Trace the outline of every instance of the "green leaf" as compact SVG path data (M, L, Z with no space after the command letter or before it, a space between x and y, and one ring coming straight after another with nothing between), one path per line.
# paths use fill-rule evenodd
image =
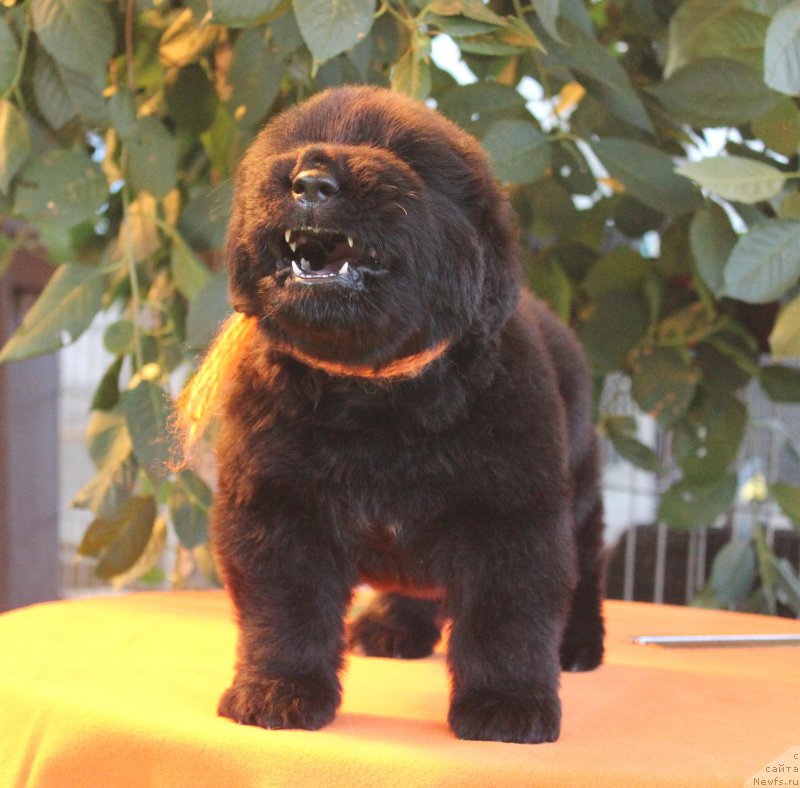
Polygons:
M640 238L647 232L659 229L663 223L664 217L662 213L647 206L628 193L616 196L613 201L612 219L616 228L630 238Z
M52 130L58 130L76 117L76 108L70 100L59 74L56 69L55 61L42 51L38 53L34 64L33 83L37 106Z
M759 378L762 387L772 401L800 403L800 368L772 364L761 368Z
M709 397L722 403L734 397L736 392L749 382L758 369L758 351L748 347L739 334L718 333L712 335L698 345L695 350L697 363L702 372L701 385L709 393Z
M130 320L122 319L110 324L104 333L103 344L108 351L114 355L119 355L129 351L132 346L135 334L134 324Z
M112 94L108 102L108 115L111 124L121 139L126 140L136 125L136 106L134 96L127 86L120 85Z
M0 193L8 193L10 183L27 159L30 152L30 138L27 121L22 113L9 101L0 99Z
M725 272L724 294L749 303L764 303L780 299L789 288L796 283L800 274L800 222L788 220L767 220L751 228L748 233L740 237L730 256Z
M181 294L188 300L193 300L211 277L211 273L208 269L198 258L176 231L172 236L171 265L175 285Z
M497 26L504 26L508 24L507 20L494 12L479 0L433 0L428 6L429 12L443 16L461 15L467 18Z
M211 13L211 22L233 28L247 28L262 24L281 12L286 4L286 0L209 0L209 9Z
M82 540L77 549L78 556L95 557L122 533L125 523L123 519L114 519L98 518L91 522L84 534Z
M557 22L559 11L559 0L533 0L532 4L540 22L549 36L557 41L561 41L557 26Z
M686 0L670 18L667 58L664 71L665 77L671 76L677 69L692 61L706 57L726 57L740 61L751 67L760 69L762 64L764 40L769 21L766 16L743 9L739 0Z
M155 382L148 380L141 380L135 388L124 391L120 398L120 407L125 416L135 455L139 462L154 476L159 477L165 475L170 449L168 438L167 419L169 404L166 394Z
M525 47L521 46L517 43L509 43L505 41L496 32L488 35L463 37L455 40L461 52L486 56L491 57L501 57L517 55L525 52Z
M708 584L693 597L689 603L688 607L716 610L721 610L723 607L717 598L710 584Z
M785 558L778 558L773 555L773 560L776 571L776 587L779 593L781 600L798 615L800 615L800 580L791 562Z
M775 359L787 358L795 358L800 357L800 297L799 295L781 309L769 339L770 348Z
M104 275L95 269L80 265L65 265L58 268L35 303L26 314L21 325L7 342L0 353L0 362L20 360L57 350L77 339L89 325L101 307L104 290Z
M19 241L5 236L0 236L0 278L3 275L12 262L16 252L19 247Z
M236 157L237 128L233 119L223 104L219 104L217 110L216 117L213 125L201 135L201 140L213 167L226 177L232 173L235 167Z
M700 276L715 296L719 298L723 294L725 267L737 240L737 236L724 209L716 203L709 202L694 215L690 227L690 247Z
M525 110L525 100L514 88L494 83L478 83L455 87L437 98L439 111L471 133L479 137L483 135L495 121L507 118Z
M580 217L570 193L558 177L546 177L540 179L525 191L529 198L533 222L531 229L534 235L544 237L557 236L561 238L572 238L580 221Z
M0 95L4 94L7 89L11 86L15 78L17 69L17 64L19 56L19 48L15 37L8 25L4 17L0 17Z
M747 424L747 408L736 398L725 400L707 398L702 407L692 408L681 423L676 426L673 450L683 472L684 478L699 481L708 481L721 477L729 468L737 456Z
M625 290L612 290L599 296L592 306L587 317L578 326L578 334L593 365L602 370L617 370L623 363L625 358L646 332L648 324L647 310L641 298L635 293Z
M278 94L283 73L283 67L279 60L267 45L264 28L255 28L241 32L236 42L228 75L228 81L233 88L228 104L237 122L250 127L257 125L262 121Z
M283 62L302 48L306 49L294 13L283 13L269 24L270 49L278 60ZM376 19L368 41L372 46L376 56L380 56L384 58L383 62L393 62L399 52L396 48L399 44L399 33L395 21L388 14Z
M178 153L177 141L157 118L149 116L138 120L128 139L128 173L134 190L145 190L158 199L164 197L176 184Z
M639 285L653 268L653 262L645 259L631 248L627 247L618 247L602 257L594 264L588 274L581 283L583 289L591 296L595 298L610 290L623 289L638 291Z
M197 135L211 126L215 119L218 100L216 90L203 68L197 64L190 64L168 75L164 93L169 114L179 128Z
M783 196L778 207L778 218L800 220L800 192L791 191Z
M677 173L691 179L716 194L728 200L749 203L754 203L770 199L780 192L785 183L785 176L776 168L757 160L736 156L726 155L688 163L676 169Z
M691 221L691 217L684 215L673 221L666 226L661 228L660 253L658 264L659 271L669 277L682 277L690 275L692 271L692 263L689 239L689 232Z
M163 582L166 576L164 572L158 565L167 543L167 523L165 517L156 517L149 536L141 551L131 567L120 573L114 575L110 578L112 587L118 589L129 585L137 581L146 584L152 584Z
M800 487L784 482L776 482L770 486L770 494L778 504L782 511L791 521L795 529L800 533Z
M172 22L162 35L158 47L159 56L162 63L172 66L184 66L198 61L210 50L216 45L225 39L225 30L220 26L203 21L199 22L195 19L191 8L185 8Z
M171 489L168 504L170 516L181 544L186 548L193 548L208 541L209 514L213 496L211 491L201 478L188 469L179 473Z
M632 362L632 395L643 411L653 414L662 424L669 425L685 413L693 398L700 376L698 367L677 349L668 347L657 347L640 352Z
M786 0L740 0L742 6L746 9L766 16L771 17L786 4Z
M132 449L132 445L124 415L117 411L112 412L100 412L92 413L87 429L86 437L87 449L90 457L97 470L107 466L120 466L128 457Z
M105 578L110 578L121 574L131 568L143 553L149 541L155 523L156 507L154 497L135 496L126 501L118 518L106 522L107 531L115 531L113 538L106 546L96 568L96 575Z
M590 141L590 146L611 175L623 184L630 194L647 206L670 216L677 216L695 209L700 205L701 197L691 184L674 172L674 163L669 155L648 145L628 139L618 138L607 138Z
M497 25L477 21L460 16L442 16L434 14L429 14L426 18L426 22L434 27L439 31L448 35L456 39L463 37L478 36L487 33L491 33L497 29Z
M95 0L31 0L30 8L34 31L42 45L55 60L72 70L97 77L104 74L115 47L115 31L106 4Z
M777 580L777 575L774 564L774 555L768 544L763 527L756 527L753 533L758 563L758 572L762 587L762 593L766 609L770 615L776 615L775 585Z
M191 348L200 349L208 346L222 323L231 312L227 289L227 273L223 271L211 276L204 286L200 289L190 304L186 324L187 342Z
M428 96L432 88L430 67L421 54L418 40L406 50L396 63L392 72L391 85L393 90L416 99L421 100Z
M709 58L692 62L680 68L668 79L650 90L676 119L701 127L740 126L764 114L781 100L781 94L770 90L764 83L759 73L739 62L724 58Z
M58 130L78 115L86 121L101 122L104 116L105 107L102 95L105 83L103 78L70 69L49 57L45 52L39 51L36 56L33 75L33 83L37 106L52 129Z
M557 262L550 260L537 260L526 268L526 275L527 283L536 295L548 303L551 309L566 322L569 320L572 300L572 292L570 280Z
M224 247L227 221L230 215L232 195L232 183L228 181L218 186L210 186L194 194L182 211L178 224L180 235L193 250L202 251L217 250Z
M51 224L66 228L88 221L96 221L99 210L108 199L108 187L102 171L83 150L50 149L28 164L21 173L21 181L16 189L14 211L35 223Z
M636 435L636 421L633 417L613 416L604 420L603 425L606 434L611 441L614 448L621 457L636 466L650 472L659 472L660 464L657 454L650 447L639 441Z
M711 570L710 583L719 601L725 606L734 606L744 598L750 591L756 578L756 555L751 541L739 539L727 543L716 555Z
M94 393L89 410L107 412L113 409L118 404L120 392L119 385L119 378L124 360L124 356L120 356L111 364L103 375Z
M794 155L800 143L800 114L793 100L785 98L765 113L752 121L751 126L753 133L757 136L772 150L788 158Z
M693 530L712 525L718 517L728 511L734 501L737 487L736 477L732 474L728 474L710 483L700 483L686 480L676 483L663 494L659 505L658 519L674 527L686 530Z
M550 163L550 154L547 136L540 131L533 123L524 120L507 119L494 122L483 140L483 144L490 156L493 171L496 177L503 182L521 184L534 182L542 176Z
M135 485L138 468L135 459L131 453L118 467L104 466L74 497L70 506L82 509L89 509L96 517L101 518L113 517L126 500L131 497Z
M656 337L658 343L666 345L693 346L715 332L718 327L700 301L693 301L686 306L671 312L662 319L658 326Z
M579 82L612 113L629 124L648 133L653 133L653 127L648 114L632 85L626 71L606 47L599 43L594 36L580 29L563 18L558 23L563 39L568 43L566 48L555 42L548 42L547 49L574 71Z
M766 36L764 62L764 81L772 88L786 94L793 95L800 93L800 2L791 2L776 13L769 25Z
M137 465L132 453L132 444L124 416L117 407L106 411L99 411L92 414L87 431L87 448L98 473L75 497L73 505L82 508L89 508L99 518L108 518L113 516L131 495L136 475Z
M316 61L324 62L353 47L369 33L373 20L375 8L374 0L338 0L334 2L327 0L293 0L293 8L301 34Z

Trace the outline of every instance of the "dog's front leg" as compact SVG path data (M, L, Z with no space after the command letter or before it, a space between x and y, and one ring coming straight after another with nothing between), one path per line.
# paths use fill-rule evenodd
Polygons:
M559 676L559 646L574 576L572 565L574 550L566 528L546 526L537 529L528 516L511 517L498 515L494 528L490 518L480 530L467 527L464 549L454 551L453 576L447 587L446 612L453 619L448 654L452 685L449 724L459 738L525 743L556 741L560 730L561 708L558 694Z
M236 611L239 626L236 672L232 686L221 696L218 712L241 723L269 728L295 728L318 729L333 719L342 697L338 676L344 650L343 619L356 579L355 570L343 549L318 517L304 511L302 506L269 505L262 511L237 509L222 502L217 504L213 531L216 555Z

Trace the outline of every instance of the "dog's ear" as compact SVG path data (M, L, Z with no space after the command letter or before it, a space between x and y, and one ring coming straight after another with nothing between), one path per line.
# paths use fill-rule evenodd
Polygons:
M519 294L522 277L518 254L518 235L515 217L509 201L498 185L493 180L486 188L485 194L490 198L484 201L484 212L481 227L481 242L483 247L484 261L483 306L482 315L490 331L496 330L508 320L515 309Z
M240 196L242 187L241 180L234 198L231 217L228 228L226 246L226 254L229 284L229 299L235 310L248 316L260 316L260 305L258 295L258 285L257 264L251 252L251 234L246 226L246 220Z

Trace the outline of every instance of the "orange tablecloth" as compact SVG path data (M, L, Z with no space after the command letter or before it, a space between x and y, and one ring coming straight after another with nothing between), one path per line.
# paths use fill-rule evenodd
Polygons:
M457 741L445 726L448 687L443 654L415 662L350 657L344 679L344 702L336 722L318 732L265 730L241 726L215 715L216 698L231 678L235 633L226 596L220 592L173 592L78 600L36 606L0 616L0 785L86 788L214 786L585 786L741 786L746 778L792 746L800 745L800 647L777 647L682 650L632 645L627 640L634 634L800 632L800 622L636 603L607 603L607 663L595 673L563 675L564 725L559 742L535 746Z

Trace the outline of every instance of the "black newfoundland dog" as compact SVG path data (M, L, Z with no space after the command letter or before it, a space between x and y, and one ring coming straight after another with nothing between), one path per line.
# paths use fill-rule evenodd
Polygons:
M218 712L239 722L269 728L318 728L333 719L341 698L340 671L346 646L368 655L422 657L432 652L444 618L452 622L447 656L452 683L449 722L458 738L539 743L557 739L560 727L559 670L591 670L603 660L603 626L600 609L602 513L587 371L578 343L542 304L522 290L510 205L490 173L486 155L474 139L431 109L380 88L346 87L325 92L279 116L260 133L240 167L229 234L230 289L234 306L255 324L253 336L228 382L218 448L219 482L212 527L216 555L238 615L239 641L235 680L221 699ZM353 589L365 581L382 592L347 631L343 623Z

